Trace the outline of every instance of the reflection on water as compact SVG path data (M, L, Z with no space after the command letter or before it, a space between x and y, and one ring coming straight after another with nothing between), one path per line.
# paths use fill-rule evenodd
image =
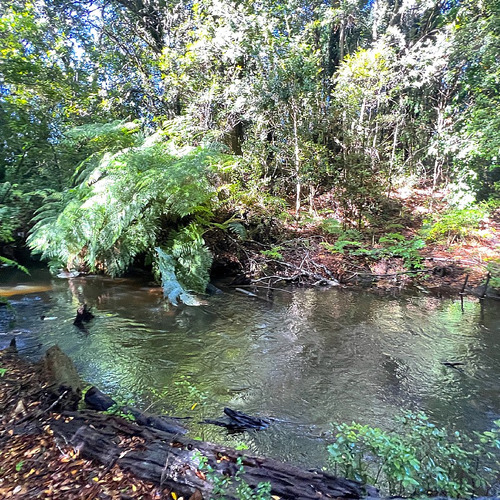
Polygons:
M16 322L0 321L0 347L6 346L14 334L26 355L36 358L55 342L74 359L83 378L108 392L163 412L192 416L192 434L232 445L245 441L252 451L299 463L321 464L325 458L324 432L328 432L330 421L356 421L387 427L402 408L425 410L437 424L482 430L490 427L493 420L500 417L500 311L497 303L480 304L476 299L437 299L426 296L383 297L370 293L338 289L324 290L297 290L292 293L275 293L273 303L256 300L231 291L209 298L208 305L197 308L167 308L159 289L141 280L89 277L70 280L50 279L45 272L30 277L0 275L0 295L8 294L16 314ZM266 431L226 437L224 429L198 425L199 419L220 417L224 405L256 415L276 417L277 421ZM83 333L72 325L79 301L89 304L97 316ZM46 287L32 293L12 294L12 286ZM463 370L444 367L443 361L463 361Z

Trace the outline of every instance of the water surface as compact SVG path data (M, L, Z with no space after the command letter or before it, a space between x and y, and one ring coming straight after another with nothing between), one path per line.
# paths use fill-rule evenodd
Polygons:
M124 400L165 413L191 417L192 435L231 445L246 443L252 451L308 466L325 464L326 436L332 421L353 421L391 428L393 417L405 409L425 411L435 423L466 430L484 430L491 427L493 420L500 418L500 304L469 298L439 299L426 295L381 296L374 293L341 289L301 289L274 293L270 300L257 300L222 286L224 293L207 298L207 306L170 308L165 304L160 289L148 283L148 278L118 279L87 277L68 280L53 278L41 270L28 277L3 270L0 275L0 294L8 295L15 312L15 319L0 314L0 348L6 346L14 335L22 353L35 359L56 342L74 361L83 379ZM266 431L227 435L224 429L196 423L203 419L221 417L224 405L252 414L275 417L277 421ZM90 304L96 316L84 332L72 324L79 302ZM461 371L443 366L443 361L464 362Z

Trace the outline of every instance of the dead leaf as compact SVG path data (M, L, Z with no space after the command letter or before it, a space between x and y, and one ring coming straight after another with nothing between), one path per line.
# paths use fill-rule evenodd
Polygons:
M199 490L195 490L195 492L190 496L189 500L203 500L203 498L201 492Z

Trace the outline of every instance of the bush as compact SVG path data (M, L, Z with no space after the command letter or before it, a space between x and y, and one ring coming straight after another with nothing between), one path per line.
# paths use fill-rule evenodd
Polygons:
M424 226L423 233L426 239L434 241L446 240L448 245L450 245L457 241L465 239L467 237L475 235L479 229L481 222L489 215L489 210L484 206L478 206L478 207L448 210L444 213L424 221Z
M417 269L422 267L422 259L418 250L425 246L425 242L420 238L416 238L408 239L400 233L389 233L379 239L379 247L373 247L368 245L361 241L362 237L361 233L355 230L350 230L340 233L338 239L333 245L325 242L321 245L332 253L339 253L357 256L365 256L369 258L376 259L398 257L403 259L406 267L410 269Z
M212 467L208 463L208 459L197 451L194 458L198 460L198 469L205 474L207 480L213 484L213 489L209 500L225 500L227 494L240 500L272 500L271 493L271 484L268 482L261 482L254 488L244 481L243 477L244 473L243 457L239 457L236 462L237 469L236 474L232 477L220 474Z
M491 432L475 433L474 437L458 432L448 433L445 429L441 429L432 424L424 414L409 413L399 419L400 431L385 431L356 423L348 424L335 424L335 442L327 447L335 474L379 487L387 494L403 496L428 495L444 495L456 498L490 493L494 484L500 479L498 475L500 440L500 420L495 421L495 427Z

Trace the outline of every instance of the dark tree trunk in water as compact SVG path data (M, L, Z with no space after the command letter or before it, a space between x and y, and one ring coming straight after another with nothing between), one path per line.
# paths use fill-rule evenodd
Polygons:
M95 316L91 313L90 308L88 308L87 304L83 304L77 309L77 313L73 324L76 326L81 327L83 326L83 323L88 322L94 318Z

